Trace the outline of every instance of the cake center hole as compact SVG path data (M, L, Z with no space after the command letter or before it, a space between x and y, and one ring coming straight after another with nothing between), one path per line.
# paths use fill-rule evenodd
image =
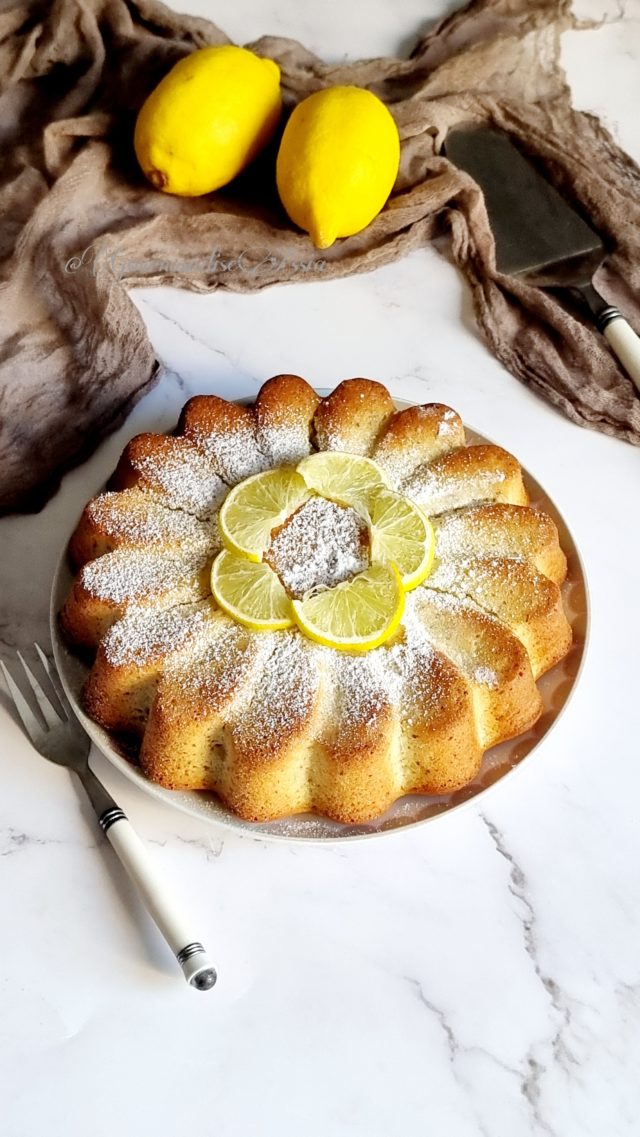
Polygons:
M353 509L340 506L319 496L314 496L297 509L283 524L273 531L271 542L264 559L275 571L290 596L297 599L311 592L318 592L335 586L367 568L370 564L368 531L365 524Z

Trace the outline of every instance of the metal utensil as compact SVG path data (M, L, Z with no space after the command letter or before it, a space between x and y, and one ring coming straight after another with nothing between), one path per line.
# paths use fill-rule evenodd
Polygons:
M597 326L635 384L640 390L640 340L618 309L608 303L593 287L592 277L607 255L601 238L519 151L506 134L498 130L475 126L456 128L448 133L445 143L446 155L452 163L469 174L482 189L496 245L496 266L501 273L521 276L538 286L578 290L588 306Z
M58 711L19 652L17 654L33 694L43 721L38 718L4 663L0 661L8 690L27 734L36 750L48 760L71 769L78 777L88 796L102 829L131 879L137 886L149 912L174 953L188 983L199 990L208 990L215 985L217 974L201 943L191 933L191 923L183 917L173 900L169 900L165 886L157 876L146 850L124 813L89 767L90 740L75 717L48 659L36 643L35 649L58 700Z

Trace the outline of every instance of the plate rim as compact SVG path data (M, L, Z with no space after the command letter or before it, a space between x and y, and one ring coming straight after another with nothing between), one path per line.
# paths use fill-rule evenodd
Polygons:
M576 579L584 589L584 632L580 659L568 693L563 704L542 735L522 758L493 781L465 799L431 815L373 831L320 834L275 832L256 827L296 820L296 815L271 822L252 823L239 818L221 802L227 815L214 813L209 816L169 790L151 781L132 763L109 743L109 734L88 716L77 699L67 673L67 658L78 659L64 641L59 630L60 590L65 574L72 576L67 557L68 545L73 529L67 534L57 560L51 587L49 610L50 635L55 665L66 696L73 710L92 742L109 762L132 782L158 802L205 823L253 840L306 844L318 844L356 842L405 833L452 815L484 798L492 790L500 786L528 764L528 760L537 752L564 715L580 682L585 664L591 633L591 601L589 581L582 556L564 515L536 477L521 465L526 483L549 502L555 515L552 520L560 521L572 547L563 549L573 557L578 571ZM464 422L465 433L472 436L472 441L501 446L487 435ZM422 404L393 397L394 406L399 410ZM232 400L240 405L251 405L255 400L254 395ZM321 398L333 388L313 388ZM104 483L93 491L92 497L104 489ZM199 791L184 791L195 794Z

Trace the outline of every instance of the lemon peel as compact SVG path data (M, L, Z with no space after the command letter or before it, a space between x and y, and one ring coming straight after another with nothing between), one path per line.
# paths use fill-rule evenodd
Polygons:
M176 64L150 94L139 112L134 133L134 146L140 167L157 190L183 196L199 196L220 188L239 174L271 139L281 116L280 71L275 62L233 45L219 45L194 51Z
M382 209L393 187L399 168L400 144L397 126L385 104L368 90L352 86L335 86L315 92L302 101L294 110L285 128L277 157L276 170L277 187L283 205L293 223L309 233L315 246L320 249L328 248L337 238L350 236L363 230Z

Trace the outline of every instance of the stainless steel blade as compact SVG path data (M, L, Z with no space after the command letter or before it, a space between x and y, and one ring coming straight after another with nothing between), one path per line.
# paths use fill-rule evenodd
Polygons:
M511 275L524 275L530 282L547 287L584 287L606 255L599 236L522 154L504 132L483 127L455 128L447 136L444 149L450 161L470 175L482 188L496 247L496 261L499 271Z

